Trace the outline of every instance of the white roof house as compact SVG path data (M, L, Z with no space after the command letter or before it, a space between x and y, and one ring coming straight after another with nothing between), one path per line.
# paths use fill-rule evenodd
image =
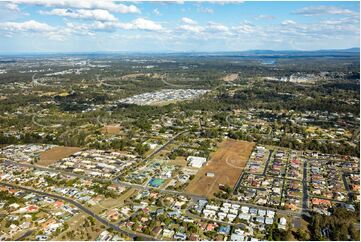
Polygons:
M266 217L265 222L265 223L270 225L273 224L273 218Z
M230 209L229 212L230 213L237 215L238 214L238 210L236 209Z
M216 211L212 210L205 209L204 208L203 213L206 217L213 216L216 214Z
M275 212L271 210L267 210L267 217L272 218L275 216Z
M240 207L240 205L238 204L232 204L232 208L235 209L239 209Z
M281 219L280 217L280 221L278 227L280 229L281 229L285 230L286 228L287 221L286 218L282 217Z
M224 220L224 218L228 215L226 213L220 212L218 213L218 217L220 220Z
M221 207L220 210L225 213L228 213L229 212L229 208L223 207Z
M251 215L247 213L241 213L240 215L239 213L239 218L244 220L249 221L251 217Z
M286 218L282 217L281 219L280 217L280 224L282 225L286 225L287 221Z
M238 235L240 234L233 233L231 236L231 241L244 241L245 239L246 238L242 235Z
M227 208L231 207L232 204L228 203L223 203L223 207L229 207Z
M173 237L174 233L174 231L173 230L165 229L163 231L163 237L165 237L169 238Z
M245 206L242 206L241 209L242 213L248 213L249 211L249 207Z
M265 222L264 219L265 221L264 217L258 216L257 218L256 216L256 221L260 223L264 223Z
M266 214L266 210L259 209L258 211L258 215L261 216L265 216Z
M206 209L214 210L218 210L219 208L219 207L215 205L207 204L206 207Z
M232 221L238 216L236 215L232 214L228 214L227 217L230 221Z

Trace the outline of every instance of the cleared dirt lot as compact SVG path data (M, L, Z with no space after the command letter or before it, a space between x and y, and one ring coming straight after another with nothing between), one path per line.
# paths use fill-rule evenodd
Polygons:
M238 78L238 74L229 74L225 76L221 79L226 82L230 82L234 81Z
M118 124L109 124L111 125L107 125L101 128L102 135L103 134L120 134L121 132L121 126Z
M77 147L70 147L58 146L43 152L40 155L40 159L37 163L37 165L46 166L52 165L55 162L59 160L69 156L76 152L81 150L81 148Z
M185 158L180 156L178 158L177 156L175 160L169 160L168 163L174 165L175 165L183 167L187 166L187 162Z
M221 184L232 187L235 185L246 164L249 157L255 145L253 142L241 141L228 139L219 144L217 151L211 155L210 161L198 171L195 177L186 188L186 192L209 197L213 197L213 194L219 190L219 185ZM205 173L210 172L214 173L214 177L207 177Z

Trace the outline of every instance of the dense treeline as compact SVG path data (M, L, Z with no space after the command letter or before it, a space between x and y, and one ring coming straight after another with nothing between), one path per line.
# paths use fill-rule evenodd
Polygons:
M323 240L342 241L351 240L356 241L360 241L359 226L358 227L359 219L359 211L353 212L347 210L344 208L340 207L334 209L333 213L329 216L323 215L316 213L309 219L309 229L311 237L311 240L315 240L318 241ZM302 240L304 238L298 238Z
M250 88L239 91L232 95L225 93L221 93L218 98L230 104L238 104L246 107L263 108L278 110L282 109L302 111L316 111L343 112L350 112L357 115L360 110L359 105L349 104L344 101L346 100L353 99L357 100L359 97L359 91L356 85L348 83L338 83L343 87L342 89L336 88L337 84L330 86L307 87L289 83L262 83L260 82ZM344 89L345 84L355 89Z

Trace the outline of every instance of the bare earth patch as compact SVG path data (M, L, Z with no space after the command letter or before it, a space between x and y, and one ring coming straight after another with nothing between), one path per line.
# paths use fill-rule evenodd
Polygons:
M233 188L245 166L255 145L253 142L241 141L228 139L220 143L216 152L212 154L209 162L198 171L194 178L186 188L187 192L203 196L212 197L215 192L219 191L219 185L225 185ZM214 177L209 177L205 175L209 172L214 173Z
M230 82L234 81L238 78L238 74L229 74L225 76L221 79L226 82Z
M104 134L120 134L121 132L121 128L119 124L111 124L107 125L103 127L102 126L101 132Z
M183 167L187 166L187 162L185 158L180 156L179 156L174 160L169 160L168 163L174 165Z
M37 165L46 166L52 165L55 162L59 160L69 156L81 150L81 148L77 147L70 147L58 146L43 152L40 155L40 159L37 163Z
M151 76L151 73L135 73L131 74L125 75L121 77L122 80L126 80L130 79L135 78L146 76L149 76L147 77Z

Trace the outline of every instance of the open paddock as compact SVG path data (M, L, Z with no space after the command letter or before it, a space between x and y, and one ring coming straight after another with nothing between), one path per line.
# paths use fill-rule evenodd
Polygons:
M108 124L110 125L106 125L103 127L101 129L102 134L121 134L121 126L118 124Z
M228 139L219 144L218 148L215 153L212 154L209 162L198 171L194 178L187 187L186 191L190 193L209 197L213 197L213 194L219 190L219 185L225 185L233 188L245 166L256 143L251 142ZM213 178L206 175L207 173L214 173Z
M57 161L69 156L81 150L81 148L77 147L71 147L57 146L55 147L54 147L41 153L40 154L40 158L38 162L37 161L37 165L45 166L49 166L53 164Z

